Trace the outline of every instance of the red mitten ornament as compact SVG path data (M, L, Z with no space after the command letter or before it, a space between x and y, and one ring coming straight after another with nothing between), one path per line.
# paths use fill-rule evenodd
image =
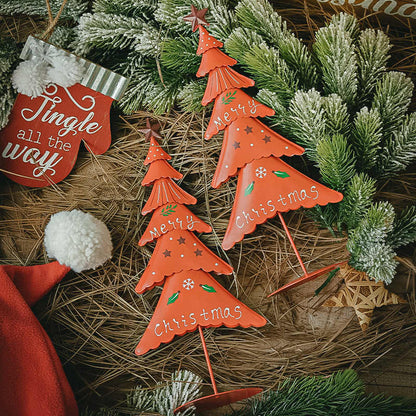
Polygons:
M196 199L180 188L172 179L179 179L183 176L167 162L170 158L154 138L159 137L157 125L152 125L147 120L147 129L141 130L150 141L150 148L144 163L150 166L141 185L153 187L150 197L142 211L143 215L153 210L152 218L139 243L141 246L153 240L157 241L151 258L136 287L136 292L141 294L159 285L164 285L163 290L154 314L135 351L138 356L158 347L163 343L170 343L174 337L198 330L200 335L214 392L214 394L189 402L174 411L177 412L193 405L198 409L210 409L240 400L261 392L258 388L242 389L218 393L203 333L203 328L226 326L232 328L239 326L244 328L264 326L266 322L264 318L239 301L211 276L210 271L219 274L231 274L233 269L200 241L194 232L210 232L212 228L191 212L185 205L196 203Z
M112 102L119 99L127 86L127 79L111 71L69 53L50 44L30 36L23 49L20 57L25 60L18 67L13 75L13 83L19 93L13 108L8 125L0 132L0 167L4 174L17 183L33 187L45 187L62 181L71 171L75 163L81 141L91 153L98 155L104 153L111 145L111 136L109 114Z

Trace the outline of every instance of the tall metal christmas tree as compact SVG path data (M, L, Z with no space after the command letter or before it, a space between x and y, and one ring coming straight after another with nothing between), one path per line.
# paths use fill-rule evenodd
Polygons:
M254 85L254 81L241 75L230 67L238 62L218 50L224 45L209 33L203 26L207 23L204 17L207 9L198 10L191 5L192 13L183 19L191 22L193 31L199 30L199 42L197 54L203 56L196 76L202 77L208 74L208 81L202 104L206 105L215 99L213 111L205 133L205 140L224 130L224 140L216 171L211 185L216 188L233 176L238 175L237 188L230 220L223 241L222 246L226 251L255 230L256 226L277 215L281 221L284 229L295 252L303 272L303 276L280 288L274 294L306 282L338 267L337 263L309 273L306 269L282 215L282 212L339 202L344 198L342 194L323 185L302 174L281 160L281 156L302 155L304 149L281 136L262 123L257 117L274 116L274 110L262 104L240 89Z
M158 285L163 285L163 290L152 318L135 351L136 355L142 355L164 343L170 343L174 337L198 330L206 359L214 394L187 403L175 411L179 411L193 405L198 409L212 409L247 398L262 391L258 388L247 388L219 393L216 384L203 333L203 328L225 326L231 328L238 327L260 327L266 324L266 320L241 302L219 284L209 273L231 274L233 269L204 245L193 232L211 232L211 227L192 213L185 205L196 203L196 199L180 188L172 179L179 179L183 176L166 161L171 158L160 146L155 139L160 137L157 125L151 125L148 120L146 129L142 130L150 141L150 148L144 164L151 166L142 182L142 186L153 186L152 192L142 211L143 215L153 211L152 218L139 243L143 245L156 239L157 243L151 259L136 288L137 293L142 293Z

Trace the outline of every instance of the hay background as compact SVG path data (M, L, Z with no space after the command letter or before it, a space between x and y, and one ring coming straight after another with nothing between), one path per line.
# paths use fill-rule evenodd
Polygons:
M151 216L141 217L140 210L150 191L140 185L146 169L142 163L149 148L137 130L144 126L147 113L141 112L127 118L112 114L113 142L108 152L98 158L82 149L74 169L67 179L56 186L44 189L29 189L2 178L0 193L0 248L1 262L25 265L48 262L42 243L44 227L52 213L77 208L91 213L105 222L111 231L114 247L113 259L97 270L79 274L70 273L34 310L51 337L65 367L80 404L112 404L134 385L152 386L180 367L194 371L209 381L200 341L196 333L188 334L142 357L135 357L134 349L152 316L161 288L154 289L143 296L135 295L134 288L151 255L153 247L138 248L137 243ZM217 233L202 236L201 240L235 267L235 276L217 278L221 283L250 307L263 314L270 322L265 328L247 330L220 328L206 331L207 343L220 389L259 385L270 389L286 376L318 373L325 374L338 368L352 367L358 369L375 391L384 373L390 380L395 373L402 380L408 376L396 371L395 362L416 350L415 265L414 246L400 253L400 271L391 289L409 299L410 305L385 307L376 310L372 325L366 334L362 334L352 309L320 308L321 304L340 286L337 278L316 298L312 293L326 277L281 296L266 300L267 294L300 273L296 258L277 219L270 220L229 252L222 252L219 248L231 209L236 181L230 181L218 190L210 189L210 183L221 145L221 136L205 142L201 133L208 117L190 114L173 113L156 119L162 124L162 144L172 156L172 165L184 174L180 185L198 199L198 204L189 208L212 226ZM344 239L335 239L327 230L318 229L301 211L284 215L307 267L311 270L347 258ZM415 202L416 175L412 169L404 175L385 184L380 190L378 197L389 198L397 207ZM393 53L394 67L415 76L416 51L412 33L404 26L397 29L402 34ZM283 16L290 18L299 35L304 38L325 18L318 12L304 16L302 2L292 2L291 9L280 9ZM0 31L21 36L22 27L31 31L39 24L35 20L2 19ZM408 374L409 382L398 391L385 386L384 391L414 396L415 372ZM301 165L301 158L292 158L291 164ZM364 26L375 23L363 20Z

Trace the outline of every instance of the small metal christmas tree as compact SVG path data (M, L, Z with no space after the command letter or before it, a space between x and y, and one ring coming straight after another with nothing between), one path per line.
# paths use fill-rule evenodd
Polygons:
M219 393L216 384L203 333L203 328L225 326L231 328L239 326L246 328L251 326L260 327L266 324L265 319L238 300L215 280L209 272L220 274L231 274L233 269L204 245L193 232L211 232L211 227L192 213L185 205L196 203L196 199L180 188L172 179L179 179L183 176L166 161L171 158L160 146L156 140L159 136L157 125L151 125L148 120L146 129L142 130L150 140L150 148L144 163L151 166L142 182L142 186L153 186L152 192L142 211L143 215L153 211L152 219L138 244L143 245L156 239L157 243L151 259L136 288L137 293L142 293L158 285L165 285L152 318L135 351L136 355L142 355L164 343L170 343L174 337L198 330L200 335L214 394L187 403L175 411L179 411L193 405L198 409L211 409L250 397L262 391L260 388L247 388Z

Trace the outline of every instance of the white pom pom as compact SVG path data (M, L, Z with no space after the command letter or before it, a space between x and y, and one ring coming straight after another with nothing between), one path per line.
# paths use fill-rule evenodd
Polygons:
M37 62L29 60L21 62L12 74L12 85L18 92L31 97L36 97L41 94L47 85L47 72L48 64L45 62Z
M85 71L83 65L72 56L57 55L51 58L51 65L48 70L48 78L50 82L55 83L63 87L69 87L81 81L83 75Z
M60 263L72 268L75 272L79 272L90 269L94 269L101 265L111 257L112 246L111 237L108 229L104 223L90 214L77 210L71 211L63 211L53 215L45 229L45 234L44 243L49 257L56 258Z

